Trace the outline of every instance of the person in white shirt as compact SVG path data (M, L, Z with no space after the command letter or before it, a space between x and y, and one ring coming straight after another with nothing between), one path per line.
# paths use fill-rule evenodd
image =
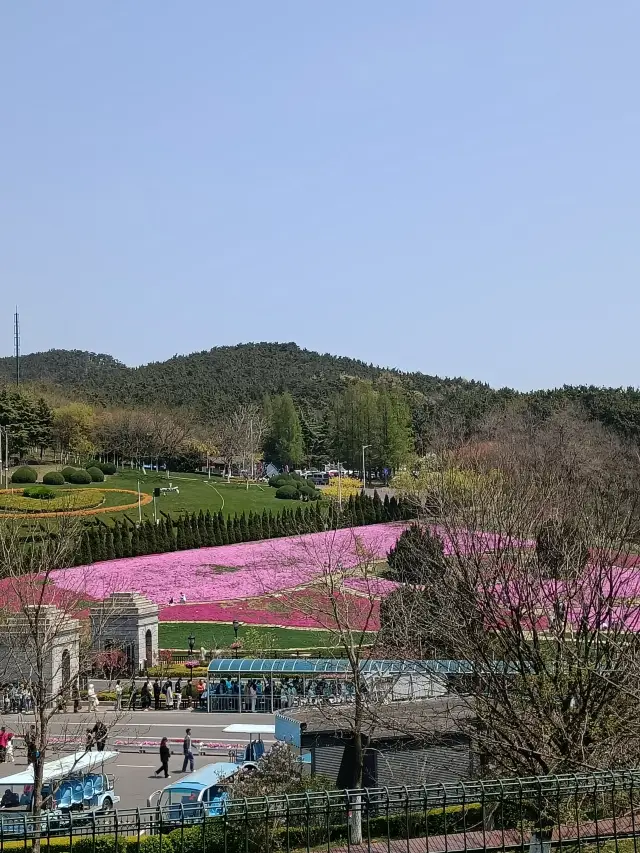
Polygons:
M115 687L115 702L114 711L122 711L122 697L123 689L120 683L120 680L117 680Z
M88 691L88 695L89 709L95 711L98 709L99 701L93 684L89 684Z

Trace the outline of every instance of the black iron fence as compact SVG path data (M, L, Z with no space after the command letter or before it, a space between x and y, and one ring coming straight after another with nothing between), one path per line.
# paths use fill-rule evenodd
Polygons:
M42 849L80 853L276 853L280 851L326 851L332 853L385 853L392 851L439 853L472 853L476 851L519 851L523 853L550 853L551 849L574 853L581 851L597 853L637 853L640 830L640 771L545 777L355 791L328 791L264 798L232 800L223 804L179 803L148 809L123 810L100 814L77 812L64 815L49 814L39 818L6 810L0 813L0 851L30 847L37 838Z

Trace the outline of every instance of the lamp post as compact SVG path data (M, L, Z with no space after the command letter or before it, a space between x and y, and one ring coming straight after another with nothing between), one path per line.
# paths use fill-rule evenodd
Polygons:
M195 636L191 633L188 638L188 642L189 650L190 654L193 654L195 643Z
M240 625L237 619L232 622L233 631L234 629L235 639L234 645L235 653L235 657L238 658L238 632Z
M363 494L367 486L366 485L365 461L365 451L373 445L368 444L362 446L362 463L363 485Z

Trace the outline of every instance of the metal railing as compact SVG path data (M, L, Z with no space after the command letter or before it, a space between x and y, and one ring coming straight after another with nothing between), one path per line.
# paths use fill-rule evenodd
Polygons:
M472 853L476 851L512 851L522 853L550 853L551 849L572 853L579 851L637 853L640 836L640 771L480 781L453 784L346 791L323 791L263 798L231 800L216 809L223 813L211 816L216 807L199 804L174 805L162 808L112 811L104 814L73 812L62 816L50 814L39 818L6 810L0 813L0 852L18 847L27 849L33 839L76 853L184 853L275 853L279 851L326 851L330 853L386 853L393 851L436 853Z

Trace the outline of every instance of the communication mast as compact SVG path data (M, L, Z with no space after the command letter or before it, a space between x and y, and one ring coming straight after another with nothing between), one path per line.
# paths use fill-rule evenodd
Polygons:
M20 382L20 336L19 315L17 305L14 317L14 342L15 350L16 372L16 385L19 386Z

